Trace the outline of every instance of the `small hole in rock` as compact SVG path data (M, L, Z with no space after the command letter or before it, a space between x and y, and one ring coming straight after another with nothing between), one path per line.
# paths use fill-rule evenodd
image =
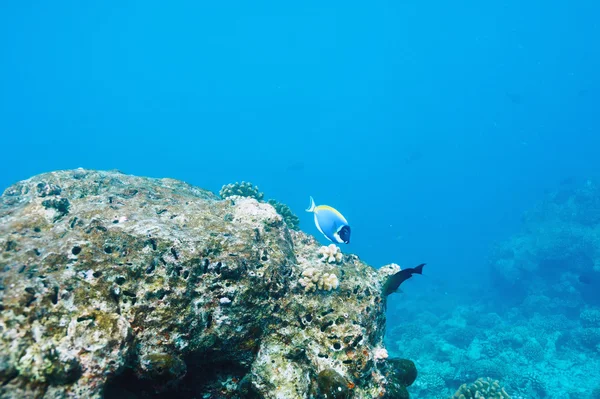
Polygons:
M107 246L104 248L104 252L108 254L111 254L113 252L113 248L109 246Z
M333 348L336 350L340 350L341 348L341 344L339 342L335 342L333 345Z
M102 272L100 271L96 271L93 274L92 273L93 277L97 278L102 276Z
M58 296L59 288L55 286L51 291L51 295L50 297L51 301L55 306L58 302Z
M77 246L74 246L71 251L73 255L78 255L81 251L81 247Z
M125 277L122 276L118 276L115 280L115 282L119 285L120 285L124 284L126 280Z

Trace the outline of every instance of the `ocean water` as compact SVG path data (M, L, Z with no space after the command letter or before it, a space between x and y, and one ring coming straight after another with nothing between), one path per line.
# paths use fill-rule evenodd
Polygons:
M586 320L597 311L600 240L595 241L596 184L600 184L600 25L600 3L594 1L402 2L159 2L155 1L55 2L4 2L0 7L0 189L39 173L70 168L112 169L143 176L176 178L217 192L223 184L244 180L257 184L266 197L288 204L301 220L300 227L326 243L305 211L310 196L343 212L353 228L352 243L343 247L376 267L395 262L406 268L426 261L425 275L412 278L389 300L387 342L392 354L414 359L421 375L410 392L416 398L446 397L462 383L489 376L500 381L515 398L600 397L600 379L589 369L600 370L600 326ZM583 238L576 235L555 235L542 250L534 246L549 235L540 225L566 230L585 225L592 251L567 257L550 257L547 252L565 253ZM544 201L559 204L536 216L526 216ZM553 326L546 335L530 338L544 326Z

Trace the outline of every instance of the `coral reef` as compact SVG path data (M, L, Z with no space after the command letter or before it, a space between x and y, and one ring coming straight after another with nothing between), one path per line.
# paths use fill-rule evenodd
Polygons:
M339 247L334 244L331 244L327 246L322 246L319 250L319 255L322 259L323 262L332 263L343 263L343 255Z
M580 321L582 326L586 328L600 328L600 309L592 308L588 308L583 310L580 314Z
M290 229L295 230L299 230L299 224L300 220L291 210L288 206L270 198L267 202L274 207L278 214L279 214L283 217L284 221Z
M222 199L225 199L235 197L244 197L253 198L262 203L264 199L264 193L260 191L258 187L248 182L243 181L240 183L238 182L229 184L222 186L219 194ZM288 206L273 199L269 199L267 203L274 207L277 213L281 215L288 228L294 230L298 231L300 220L292 211Z
M494 285L506 292L510 290L512 302L525 300L528 296L539 293L541 287L545 290L547 296L555 299L553 305L557 312L566 313L577 311L577 304L583 302L596 306L600 305L600 298L593 287L600 283L600 188L589 180L581 187L568 191L562 190L551 194L523 217L524 224L521 232L498 245L491 257L490 263Z
M78 169L42 174L9 187L0 198L0 397L91 398L173 396L215 398L298 398L348 394L353 398L392 397L399 384L390 382L399 374L390 359L382 359L386 299L380 294L386 276L351 255L346 255L343 266L324 264L318 256L320 245L313 237L290 229L272 206L263 202L257 188L247 184L221 189L222 201L215 194L172 179L149 179L111 172ZM321 289L307 291L302 279Z
M400 356L413 359L419 370L419 379L411 386L411 392L417 397L437 397L441 392L448 398L461 385L481 376L487 376L500 381L512 398L545 399L563 398L570 392L572 397L585 397L597 387L596 370L600 368L600 329L588 326L595 321L592 312L584 312L572 318L554 314L551 305L527 304L507 311L494 308L495 302L485 307L473 303L477 296L457 298L453 295L436 296L423 294L388 304L388 331L386 335L386 347L391 357ZM430 312L422 312L422 303L426 303Z
M230 197L239 196L253 198L261 202L264 198L264 193L260 192L258 187L248 182L242 181L241 183L239 182L229 184L222 186L219 194L222 199L226 199Z
M391 357L400 356L414 360L419 370L419 378L411 387L411 393L418 397L434 398L451 397L459 387L483 376L498 380L512 398L543 399L587 398L598 389L597 371L600 367L600 305L598 263L600 251L600 189L588 182L578 189L556 192L525 215L523 230L499 245L491 255L491 278L487 282L478 275L460 282L428 282L429 293L419 290L400 300L388 300L388 331L386 337L386 347ZM390 265L378 270L382 274L392 274L400 268Z
M475 399L479 398L484 399L509 399L511 398L500 384L499 381L492 380L491 378L480 378L470 385L463 384L459 389L452 397L451 399Z
M303 286L305 291L308 292L315 291L316 289L328 291L338 288L339 284L338 277L333 273L325 273L323 270L312 267L309 267L303 271L302 276L299 280L299 283Z

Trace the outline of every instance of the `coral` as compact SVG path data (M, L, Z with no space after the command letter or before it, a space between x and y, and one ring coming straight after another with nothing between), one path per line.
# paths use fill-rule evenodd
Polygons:
M502 324L502 320L500 316L496 313L487 313L479 315L478 322L478 326L482 328L487 328L491 329L497 327L497 326Z
M468 347L479 332L477 329L471 326L468 326L463 328L452 327L448 327L444 333L444 338L450 343L459 347Z
M490 378L480 378L470 385L463 384L459 389L452 397L452 399L473 399L477 398L486 399L509 399L511 398L497 380L493 380Z
M243 181L240 183L238 182L225 185L220 190L219 194L222 199L225 199L234 196L238 196L254 198L258 201L262 201L264 197L264 193L260 192L258 187L248 182Z
M472 373L475 375L487 375L496 378L500 378L507 374L508 374L508 366L497 358L495 359L482 358L475 361L472 366Z
M528 386L530 391L542 397L548 396L547 394L542 377L536 371L532 371L527 373L525 377L527 381L526 385Z
M374 360L379 361L383 361L388 358L389 355L387 350L384 348L375 348L373 356Z
M267 202L274 207L278 214L280 214L283 218L288 227L293 230L299 230L299 226L300 220L291 210L288 206L270 198Z
M246 192L229 186L221 195L250 194L225 201L210 192L173 179L149 179L112 172L79 169L42 174L9 187L0 199L0 397L91 398L130 396L135 397L291 398L318 397L318 373L325 369L335 370L356 399L379 397L389 384L385 376L388 361L374 362L376 350L384 348L385 304L381 296L383 279L379 272L352 255L345 255L343 268L322 262L318 255L320 246L315 237L289 229L272 206L261 201L257 188L245 183ZM320 295L307 295L298 279L315 289L327 290Z
M322 246L319 250L319 257L321 257L323 262L332 263L341 263L343 260L343 255L339 247L334 244L331 244L327 246Z
M580 332L578 334L580 344L585 348L590 349L595 349L596 345L600 344L600 328L585 328L578 331Z
M510 290L512 300L522 301L529 295L538 293L541 286L548 287L543 292L549 299L545 300L547 306L553 308L555 313L564 313L576 311L583 301L596 307L600 302L593 287L600 283L600 274L596 271L600 261L600 232L598 228L600 221L600 188L589 181L574 191L565 192L559 196L552 194L524 216L524 230L498 245L491 257L490 264L495 287L502 291ZM528 306L533 311L539 311L539 307Z
M303 286L305 291L308 292L315 291L316 289L330 291L339 287L339 281L336 275L332 273L324 273L322 270L312 267L303 270L302 276L299 280L299 283Z
M264 201L264 193L260 192L258 187L248 182L243 181L240 183L238 182L229 184L222 186L219 194L222 199L238 196L253 198L260 202ZM273 199L269 199L267 203L274 207L277 213L281 215L288 228L295 230L299 230L299 224L300 220L292 211L288 206Z
M415 382L415 386L416 386L422 390L432 392L439 392L445 388L446 384L443 378L436 374L427 372L428 373L421 373L419 379Z
M391 264L385 265L378 269L378 272L383 276L389 276L395 274L401 270L400 266L398 264L392 263Z
M585 328L591 327L594 328L600 328L600 310L598 309L589 308L584 310L580 314L580 319L581 325Z
M529 339L524 344L521 352L529 362L537 363L544 359L544 351L543 347L539 344L537 340L533 339Z

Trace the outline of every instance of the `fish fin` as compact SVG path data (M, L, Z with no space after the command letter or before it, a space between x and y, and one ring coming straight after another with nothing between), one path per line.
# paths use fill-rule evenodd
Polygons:
M333 238L336 240L331 242L337 242L335 243L341 244L345 243L344 242L339 235L340 234L336 231L333 235Z
M316 226L320 233L324 235L328 240L332 241L323 231L321 228L319 223L318 220L317 214L315 212L314 217L314 221Z
M426 263L424 263L419 265L415 267L414 268L413 274L414 273L423 275L422 274L422 270Z
M400 271L396 273L388 276L383 286L383 292L385 296L387 296L397 291L402 281L403 281L401 275L402 275L402 271Z
M310 203L309 208L306 209L307 212L314 212L315 206L316 208L314 200L312 196L310 196Z
M344 224L348 224L348 223L344 216L336 209L330 206L326 205L320 205L317 207L319 211L329 211L336 215Z

